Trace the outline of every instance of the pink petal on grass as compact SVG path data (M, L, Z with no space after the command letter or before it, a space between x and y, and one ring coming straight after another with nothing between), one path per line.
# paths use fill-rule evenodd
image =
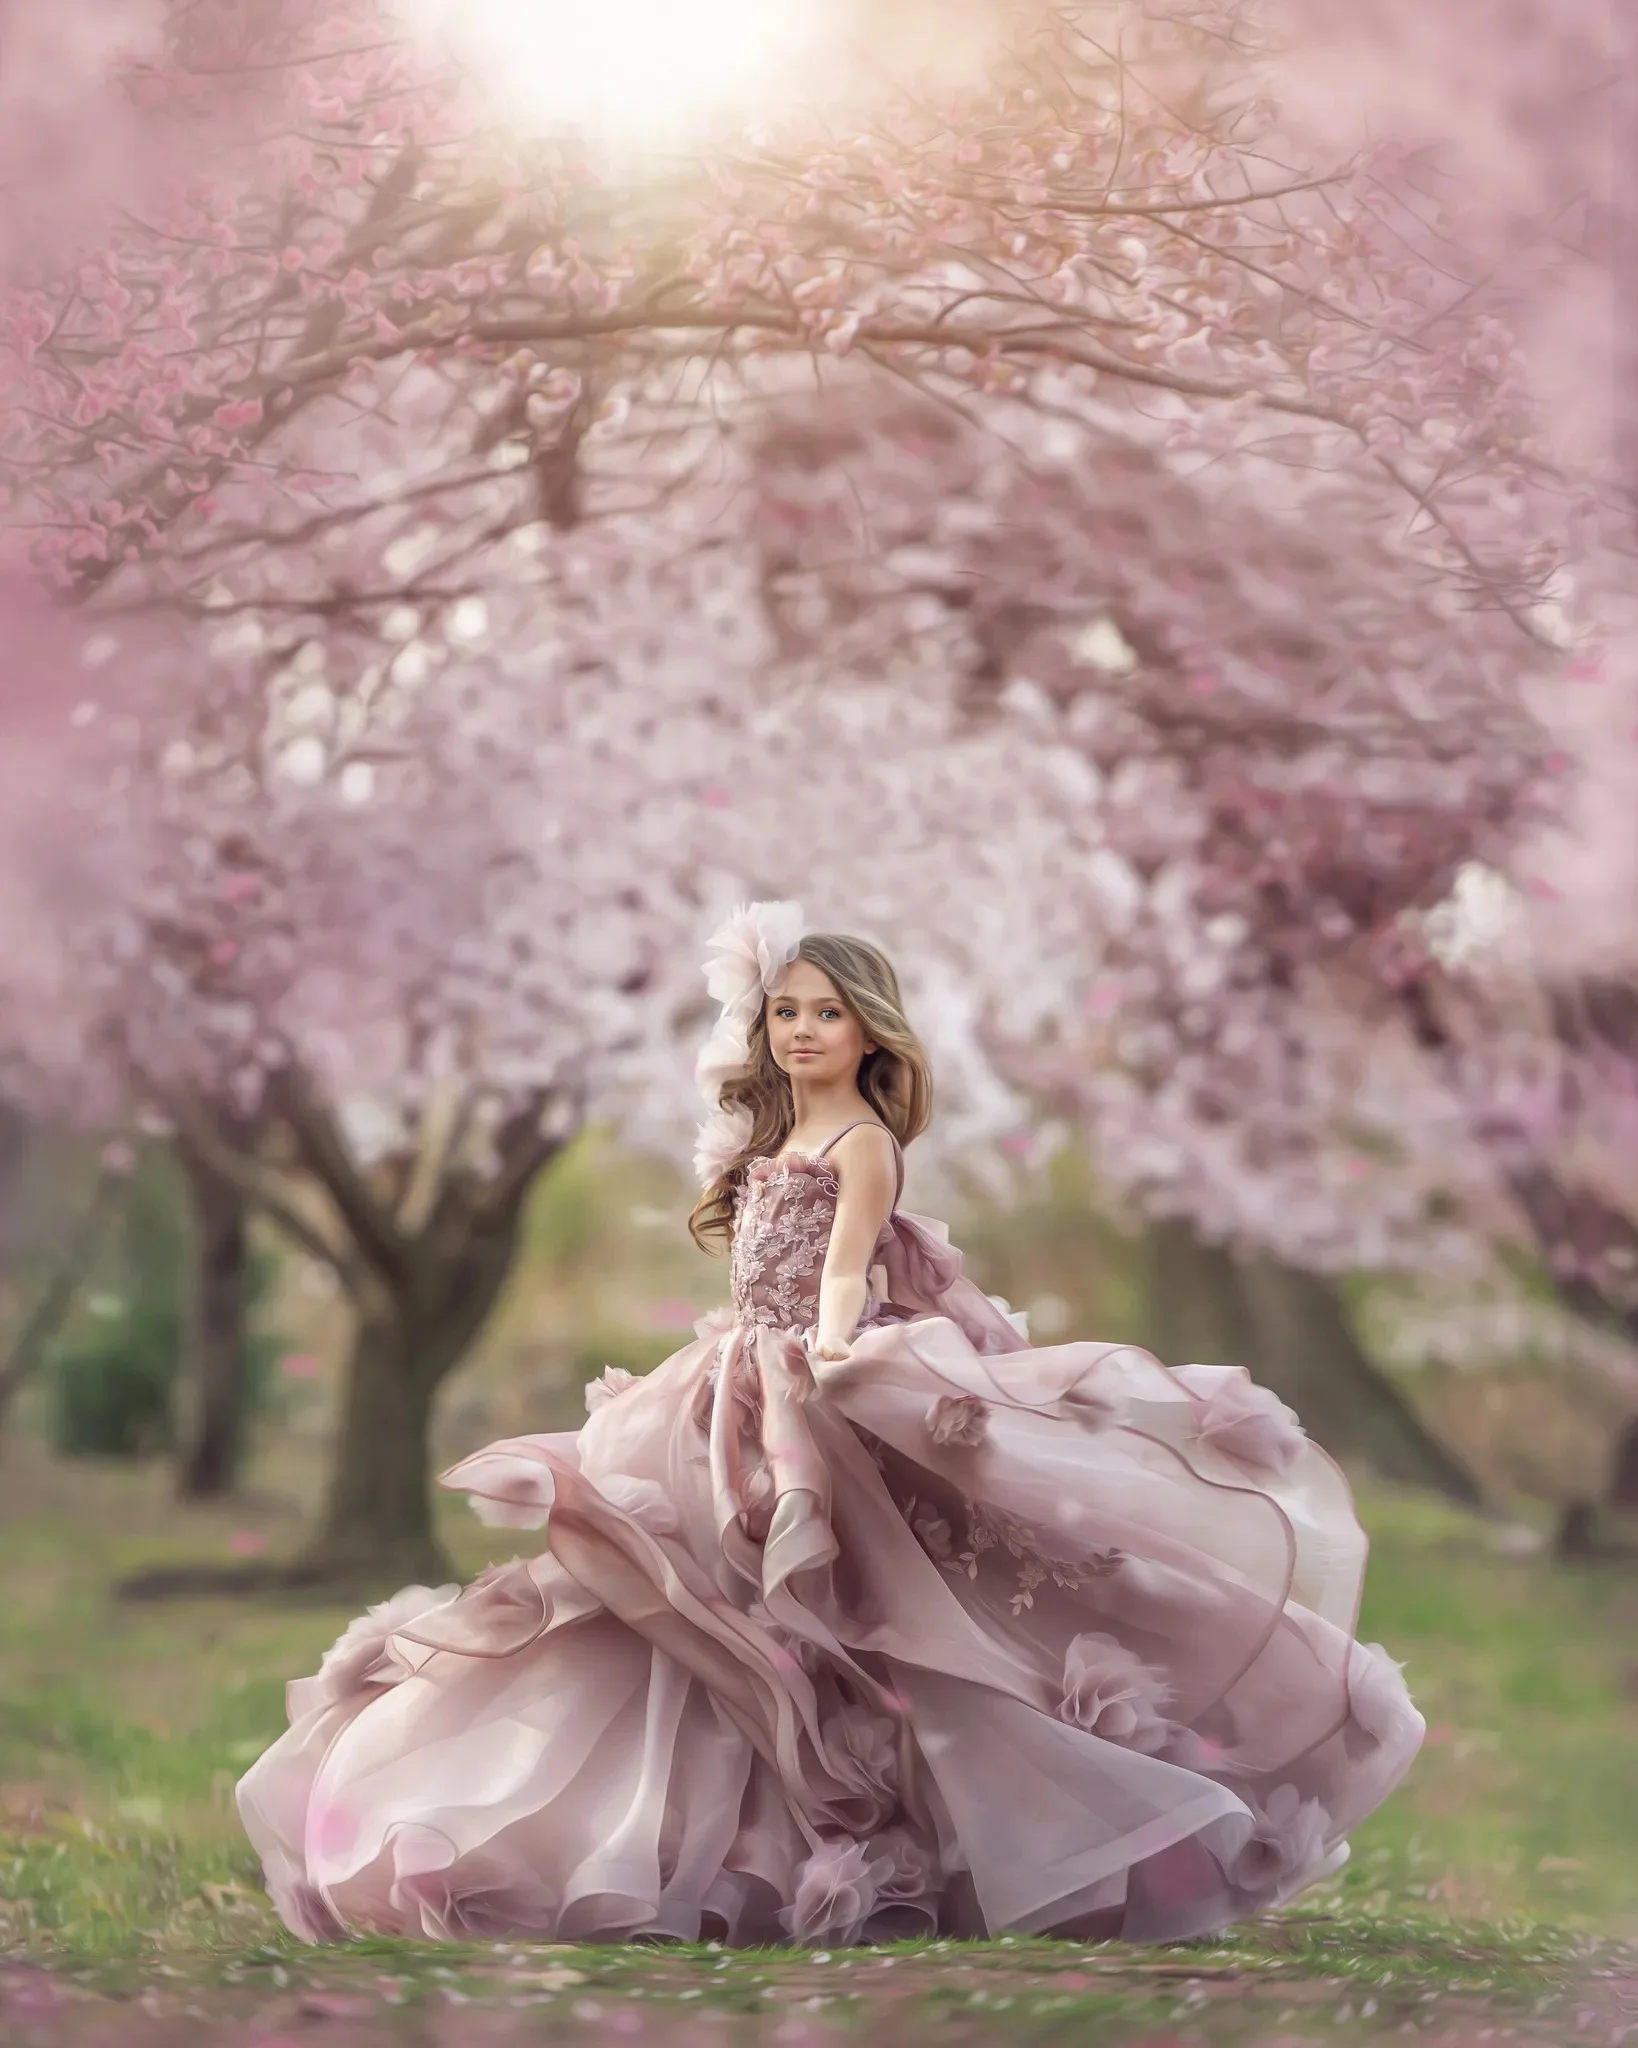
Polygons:
M318 1358L309 1354L290 1354L281 1361L281 1369L286 1378L306 1380L318 1377L320 1368Z
M262 1555L267 1549L267 1537L262 1532L251 1530L238 1530L229 1537L229 1551L236 1557L248 1558Z
M364 2017L372 2010L371 2002L355 1995L320 1990L307 1993L301 1998L299 2010L304 2018L331 2019L346 2019Z

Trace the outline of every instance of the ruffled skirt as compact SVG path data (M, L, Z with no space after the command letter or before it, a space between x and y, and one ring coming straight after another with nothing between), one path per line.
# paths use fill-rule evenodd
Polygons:
M495 1443L444 1475L492 1525L547 1529L544 1553L490 1569L468 1588L408 1588L352 1625L314 1676L289 1686L290 1728L241 1781L239 1806L282 1918L309 1941L361 1931L422 1937L670 1938L837 1944L929 1933L1058 1932L1154 1941L1196 1936L1285 1899L1344 1860L1347 1835L1401 1780L1424 1731L1391 1659L1353 1639L1366 1548L1343 1478L1280 1405L1236 1368L1164 1368L1142 1351L1083 1343L985 1356L947 1316L868 1328L844 1364L812 1363L795 1334L751 1324L707 1332L641 1381L613 1373L591 1388L582 1431Z

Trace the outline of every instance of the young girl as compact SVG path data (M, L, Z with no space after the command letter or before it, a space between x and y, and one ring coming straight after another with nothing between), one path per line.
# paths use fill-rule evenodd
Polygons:
M723 1014L699 1067L714 1113L702 1136L698 1240L731 1248L732 1309L644 1379L611 1369L589 1388L582 1430L494 1443L444 1476L493 1525L546 1529L544 1553L489 1570L466 1589L410 1587L351 1625L314 1676L289 1687L290 1728L240 1784L239 1806L286 1924L313 1942L360 1931L423 1937L672 1938L841 1944L913 1934L1057 1933L1154 1941L1198 1936L1284 1900L1345 1860L1345 1835L1398 1784L1424 1733L1393 1662L1352 1638L1366 1547L1341 1476L1280 1403L1230 1367L1167 1368L1135 1349L1082 1342L1031 1350L1015 1322L966 1278L942 1228L900 1210L902 1150L930 1117L929 1071L886 958L860 940L803 931L795 905L751 905L716 936L706 978Z

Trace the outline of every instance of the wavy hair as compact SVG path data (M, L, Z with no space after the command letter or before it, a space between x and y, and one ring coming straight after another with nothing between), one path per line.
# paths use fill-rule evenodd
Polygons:
M862 1058L856 1084L873 1111L904 1146L926 1129L932 1113L932 1077L928 1053L906 1017L897 975L886 955L869 941L847 935L818 932L804 935L795 955L825 973L876 1049ZM722 1085L719 1107L751 1111L751 1134L738 1156L703 1192L689 1219L690 1234L706 1251L723 1252L731 1241L736 1198L751 1160L780 1151L795 1125L791 1082L772 1057L764 1006L750 1023L748 1068Z

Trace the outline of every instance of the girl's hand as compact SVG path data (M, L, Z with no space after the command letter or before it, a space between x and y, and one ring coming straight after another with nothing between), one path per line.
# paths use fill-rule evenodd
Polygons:
M832 1337L816 1337L813 1341L814 1356L826 1362L843 1362L851 1355L851 1344L843 1339Z

